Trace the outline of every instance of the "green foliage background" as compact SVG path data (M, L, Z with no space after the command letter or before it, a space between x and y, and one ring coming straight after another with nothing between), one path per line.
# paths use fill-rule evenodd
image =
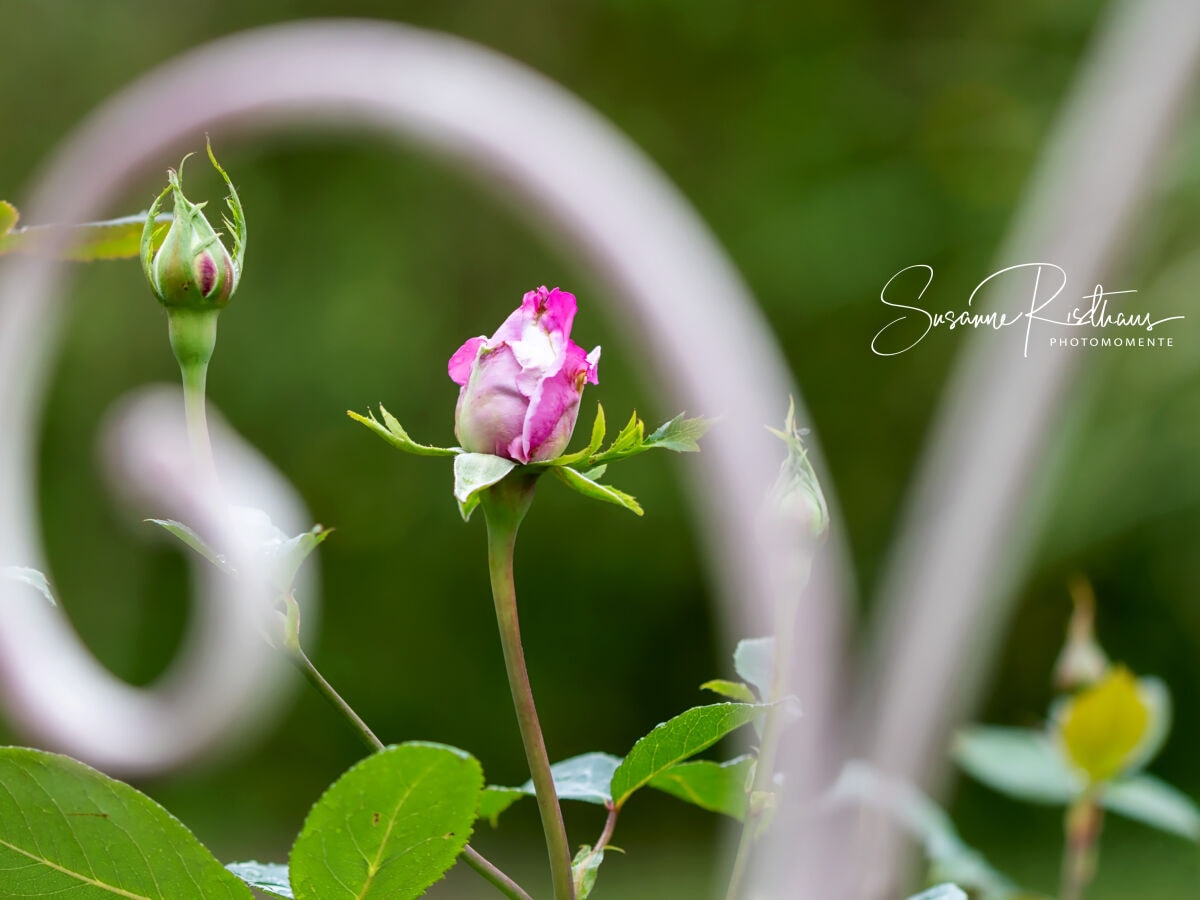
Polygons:
M937 333L904 357L878 359L867 348L884 319L877 293L893 272L920 261L934 266L937 304L957 309L984 275L1104 5L1095 0L805 4L607 0L517 4L302 0L71 3L66 0L5 0L0 5L0 194L20 204L42 157L99 101L152 66L208 39L259 24L309 16L379 17L449 31L508 53L566 85L630 134L694 202L726 246L763 305L806 395L866 597L877 579L912 466L962 334ZM251 234L245 278L223 322L209 383L212 402L297 485L319 522L338 529L322 548L325 610L314 658L386 740L431 739L464 746L481 758L491 782L520 783L525 777L488 599L482 523L462 524L449 493L449 465L396 454L343 415L382 400L418 440L450 443L456 388L445 375L446 358L468 336L491 331L531 286L559 284L580 296L579 343L605 346L600 387L588 390L615 418L635 406L650 420L670 415L605 312L607 297L492 199L437 164L374 138L311 135L242 143L212 138L245 203ZM1173 351L1095 354L1076 405L1052 504L985 715L997 723L1034 724L1049 700L1048 675L1067 615L1066 575L1086 571L1098 589L1100 635L1114 657L1167 680L1176 695L1176 730L1156 770L1193 794L1200 793L1196 647L1200 642L1195 586L1200 565L1200 373L1196 365L1200 133L1191 114L1158 180L1158 195L1112 288L1137 288L1147 308L1182 315ZM518 566L529 661L552 756L624 751L652 725L701 700L696 684L723 674L736 636L715 633L709 591L682 492L680 460L648 456L624 467L621 481L648 509L644 520L546 484L523 533ZM177 377L159 311L135 262L78 266L69 328L47 408L40 471L44 534L60 598L96 653L121 676L148 682L169 660L186 616L186 570L178 552L109 501L94 462L93 440L107 407L129 387ZM314 696L300 690L255 749L145 787L226 857L280 858L319 789L361 755L354 738ZM599 888L605 896L698 896L713 866L716 827L668 798L645 798L622 823L617 842L633 852L608 863ZM1024 809L964 784L955 804L964 835L1017 877L1047 888L1054 883L1060 824L1056 811ZM1120 823L1109 828L1096 898L1129 896L1129 879L1153 871L1155 898L1192 897L1200 871L1194 849ZM144 209L163 181L151 171L113 216ZM601 825L592 810L571 811L572 841L592 841ZM536 819L531 808L509 812L505 831L531 841ZM445 896L474 896L473 881L451 878ZM511 854L504 836L480 834L480 844ZM215 198L196 165L188 182ZM554 140L553 121L528 140Z

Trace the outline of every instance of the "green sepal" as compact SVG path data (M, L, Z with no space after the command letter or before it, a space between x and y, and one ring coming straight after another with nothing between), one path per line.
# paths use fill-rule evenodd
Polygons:
M414 441L400 424L381 404L379 408L384 421L382 425L369 409L367 418L348 409L347 415L354 420L363 424L390 444L410 454L431 457L445 457L456 456L464 452L459 448L444 448L421 444Z
M568 466L556 466L551 469L559 479L574 490L588 497L621 506L640 516L644 515L644 510L633 496L610 486L601 484Z
M680 452L698 452L700 448L698 441L711 426L713 420L701 418L688 418L682 413L662 425L647 437L645 433L645 425L635 412L606 449L599 450L606 433L606 423L602 408L598 404L597 413L588 447L575 452L533 465L553 467L579 466L586 470L614 460L627 458L649 450L664 449Z
M247 239L247 227L240 199L232 182L225 170L218 162L212 150L211 141L206 137L206 151L211 163L223 179L229 191L226 201L232 219L222 213L222 223L230 234L233 247L232 255L235 265L235 287L242 271Z
M550 465L563 466L570 466L587 459L597 454L606 434L606 424L602 405L597 404L597 409L588 446L577 452L558 457L550 461Z
M463 520L468 521L473 511L480 504L482 491L494 485L505 477L517 467L517 463L511 460L489 454L473 453L460 453L454 459L454 494Z

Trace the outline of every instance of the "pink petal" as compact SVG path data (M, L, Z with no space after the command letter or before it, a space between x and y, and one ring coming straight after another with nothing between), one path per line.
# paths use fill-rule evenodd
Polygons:
M468 340L453 354L448 363L448 370L449 376L456 384L466 385L470 377L471 371L480 347L487 341L483 335Z

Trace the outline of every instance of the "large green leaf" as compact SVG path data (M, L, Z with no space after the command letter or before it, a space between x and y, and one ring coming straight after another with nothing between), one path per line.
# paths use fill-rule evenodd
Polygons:
M474 758L460 750L436 744L408 743L384 749L355 766L333 784L312 809L292 850L290 862L291 885L297 900L408 900L419 896L451 867L469 839L483 788L482 768Z
M737 728L749 723L764 708L760 705L739 703L724 703L692 708L660 725L636 743L612 776L611 789L614 806L620 808L636 790L648 783L656 776L712 745Z
M86 900L113 897L153 900L252 898L249 889L219 863L178 820L141 793L67 757L24 748L0 748L0 896L27 898L76 898Z
M294 900L294 895L291 889L286 865L251 861L227 864L226 868L246 883L260 892L272 897L279 897L285 900Z
M747 754L724 763L702 760L679 763L653 777L648 785L707 810L743 820L747 810L749 781L755 760Z
M1082 780L1074 774L1061 754L1041 732L1028 729L992 726L975 726L961 731L955 738L952 754L959 766L977 780L1002 793L1029 802L1048 804L1068 804L1083 791Z
M1125 779L1121 779L1107 786L1101 795L1101 803L1107 809L1164 831L1195 841L1200 839L1200 810L1192 799L1165 782L1144 773Z

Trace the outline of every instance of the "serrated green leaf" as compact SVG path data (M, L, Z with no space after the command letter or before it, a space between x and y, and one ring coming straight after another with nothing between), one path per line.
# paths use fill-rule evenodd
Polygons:
M748 799L747 789L755 761L751 756L744 755L724 763L702 760L679 763L653 777L647 785L707 810L730 816L740 821L745 818Z
M48 247L56 247L55 256L65 260L83 262L133 258L138 256L147 213L103 221L72 225L33 226L8 230L0 229L0 255L11 253L34 255L46 252ZM170 214L156 215L153 244L155 248L159 245L172 218Z
M270 863L266 864L251 861L226 864L226 868L247 884L259 891L273 897L285 898L285 900L295 900L288 877L287 865Z
M634 410L630 419L607 449L598 455L593 461L609 460L616 459L639 451L644 439L644 424Z
M698 441L708 431L712 424L712 420L701 418L687 418L681 413L659 427L643 443L644 449L659 448L672 450L676 452L700 452Z
M52 606L58 606L47 578L40 570L27 567L14 566L0 567L0 575L8 579L25 584L39 592Z
M588 497L621 506L641 517L644 513L643 509L634 497L609 485L604 485L592 480L579 472L569 467L564 466L551 469L559 479L574 490Z
M481 798L477 817L488 820L493 827L497 827L499 815L516 802L527 795L523 789L489 785L485 788Z
M382 750L350 769L330 787L310 812L292 850L290 862L291 884L297 900L326 900L351 897L357 900L409 900L420 896L451 867L469 839L483 789L482 768L469 754L440 744L407 743Z
M714 744L729 733L753 720L764 707L754 704L725 703L692 708L660 725L636 743L612 776L611 788L614 805L619 809L633 793L656 776Z
M607 464L601 464L585 470L580 473L590 481L598 482L607 470Z
M0 894L20 898L105 897L138 898L142 900L177 900L188 897L251 899L250 890L214 858L180 822L146 796L70 758L27 748L0 748Z
M571 465L589 458L597 453L602 443L606 433L606 424L602 405L597 404L597 411L592 428L589 444L586 448L571 454L565 455L549 461L548 465L564 466Z
M953 744L952 755L959 766L975 779L1004 794L1030 802L1046 804L1068 804L1084 790L1083 782L1070 768L1062 755L1041 732L1028 729L990 726L975 726L960 731Z
M150 518L145 522L159 526L227 574L236 574L234 569L222 554L217 553L200 535L188 526L175 520Z
M1200 840L1200 809L1192 799L1167 783L1147 774L1139 774L1110 783L1100 795L1101 804L1107 809L1166 832L1194 841Z
M348 409L347 415L354 420L366 426L390 444L408 453L420 456L443 457L456 456L462 452L460 448L444 448L421 444L414 441L400 424L381 404L380 411L384 419L382 425L369 410L367 418Z
M735 649L733 660L735 670L740 677L757 689L760 697L765 700L770 698L773 678L775 638L771 637L741 639Z
M576 896L580 900L586 900L594 887L600 866L604 857L604 847L594 851L590 845L583 845L572 861L572 873Z
M722 679L713 679L700 685L700 689L711 691L729 699L740 702L755 703L757 699L752 691L746 684Z
M454 495L459 505L461 515L465 522L469 520L471 513L480 501L480 492L500 481L512 471L517 465L514 461L488 454L474 453L461 453L454 458Z

